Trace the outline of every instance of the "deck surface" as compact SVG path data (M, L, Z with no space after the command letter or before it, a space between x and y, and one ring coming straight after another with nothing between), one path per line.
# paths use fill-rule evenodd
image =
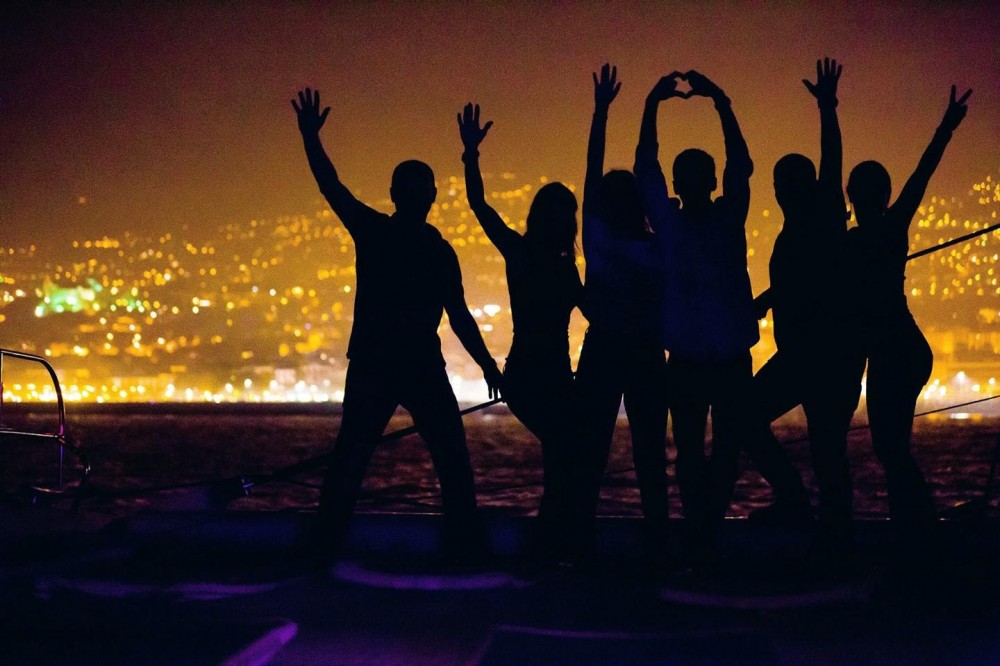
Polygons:
M602 557L587 571L560 569L527 575L518 557L525 521L493 516L490 527L499 556L492 570L462 575L494 577L496 585L463 585L461 575L442 575L446 586L408 585L416 577L432 578L436 528L433 516L359 515L348 556L355 570L389 573L368 581L301 568L301 539L307 517L300 514L206 513L151 514L105 525L98 519L41 509L4 512L0 539L1 663L135 663L410 664L796 664L991 664L1000 661L1000 565L997 524L981 523L943 525L932 555L901 563L885 555L886 524L859 525L860 559L849 571L824 572L804 553L802 535L757 530L742 521L725 525L722 560L713 565L651 579L637 558L637 524L628 520L602 521Z

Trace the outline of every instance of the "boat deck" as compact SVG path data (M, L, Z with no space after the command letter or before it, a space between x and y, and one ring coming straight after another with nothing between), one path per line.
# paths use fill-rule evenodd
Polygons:
M713 566L654 579L640 566L637 520L608 518L600 522L601 557L588 571L555 570L528 576L518 565L528 521L496 514L488 517L497 563L490 571L433 573L437 520L429 515L359 514L343 566L320 573L301 567L305 513L205 512L147 513L113 521L48 509L8 509L0 512L0 588L4 641L0 641L0 664L472 664L496 666L518 664L989 664L1000 662L1000 533L994 521L942 522L924 557L901 563L885 556L890 534L884 521L857 525L860 557L852 567L827 572L810 555L807 535L729 521L722 532L723 560Z

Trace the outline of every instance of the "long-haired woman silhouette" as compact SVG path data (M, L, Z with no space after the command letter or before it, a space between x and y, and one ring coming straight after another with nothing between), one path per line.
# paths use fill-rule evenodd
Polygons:
M579 304L583 287L575 263L575 244L577 232L577 202L573 193L561 183L550 183L539 189L530 207L523 236L505 223L500 215L487 203L478 158L478 148L493 123L480 124L480 106L469 103L457 118L464 148L463 159L469 204L486 234L504 258L514 327L513 339L504 370L503 395L511 411L541 442L543 462L543 494L539 511L538 556L548 559L562 558L569 543L569 508L574 464L569 445L575 438L571 415L573 378L569 354L568 327L572 310Z
M849 233L849 250L853 266L868 357L867 404L873 446L886 474L890 516L902 528L917 528L930 522L934 515L933 503L923 475L910 450L910 438L916 401L931 372L932 356L930 348L909 310L904 289L904 273L909 243L908 230L932 176L954 131L965 117L970 90L956 99L956 88L952 86L949 106L933 138L895 202L890 207L891 183L887 170L879 162L867 161L855 166L849 178L846 190L859 227Z
M581 438L585 450L580 512L582 539L590 540L603 476L619 410L623 399L632 437L632 448L646 530L646 546L655 566L666 558L666 525L668 514L665 441L667 420L666 367L660 324L660 296L661 274L657 249L647 223L642 195L633 172L622 170L603 171L608 111L620 88L616 69L605 63L599 75L593 74L595 107L589 139L583 209L583 247L586 264L584 310L589 322L577 373Z

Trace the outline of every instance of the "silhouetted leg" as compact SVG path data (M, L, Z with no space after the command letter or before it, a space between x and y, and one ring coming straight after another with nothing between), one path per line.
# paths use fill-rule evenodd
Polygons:
M776 502L789 506L798 506L809 503L808 494L800 474L788 457L783 446L773 434L770 424L799 404L802 399L802 391L800 387L801 359L789 354L784 354L779 350L754 376L747 399L751 404L754 411L747 425L747 431L741 436L741 440L752 462L766 482L770 485Z
M669 409L672 420L672 430L676 453L675 469L685 518L691 520L699 520L704 513L705 489L707 466L705 451L705 437L709 406L709 397L705 387L704 366L671 357L668 362Z
M337 557L344 541L370 459L397 405L396 397L390 392L378 369L354 361L349 364L346 380L341 426L336 439L330 464L324 478L313 537L322 557Z
M548 396L549 420L543 434L542 444L544 485L542 503L539 510L540 526L549 533L548 539L550 551L561 556L572 550L571 544L574 537L572 525L574 479L580 474L576 469L579 465L577 447L579 441L577 424L573 420L575 406L573 377L567 374L562 380L551 386Z
M538 517L543 520L561 522L567 502L565 496L570 474L567 442L571 437L568 427L568 410L572 408L570 394L573 389L572 377L566 369L538 367L535 363L530 368L508 361L504 374L504 398L511 411L532 433L541 443L543 467L543 493Z
M478 516L473 475L467 447L464 428L456 399L447 378L444 366L416 374L408 380L405 394L401 402L412 415L415 427L426 442L440 483L444 518L444 539L445 551L455 557L479 556L485 552L485 535Z
M741 435L752 417L748 399L753 380L751 356L748 352L739 358L718 364L715 372L711 411L713 436L711 458L708 471L707 492L707 519L713 523L722 519L728 509L738 473L741 448Z
M504 370L504 400L510 410L527 429L538 439L542 438L549 420L547 413L548 405L546 404L548 398L540 388L540 383L551 383L551 380L535 372L508 361Z
M657 344L650 352L637 356L630 371L630 377L624 393L624 403L630 426L633 454L646 530L647 546L655 561L660 561L667 556L667 529L669 514L668 482L666 472L667 387L666 366L662 350Z
M575 388L577 398L576 415L580 446L576 477L574 481L573 504L572 510L579 548L586 552L592 547L594 528L601 484L614 433L623 390L622 370L619 359L620 351L616 348L615 340L590 329L586 334L576 375Z
M932 356L926 341L915 326L911 329L905 329L893 337L890 344L882 344L872 351L869 362L867 399L872 441L875 452L885 471L891 519L901 527L908 529L927 524L934 518L933 502L923 474L911 452L910 442L915 406L921 390L929 377L932 363Z
M851 421L860 397L860 382L864 369L863 355L831 354L827 351L828 356L814 366L815 372L806 380L804 407L807 419L811 453L819 491L819 514L821 526L836 538L849 536L853 497L852 482L847 453L847 437Z
M526 368L508 362L504 375L504 397L512 413L540 440L543 466L543 492L538 512L538 546L549 556L567 547L571 484L576 463L570 451L570 443L575 442L574 425L571 420L573 381L568 368Z

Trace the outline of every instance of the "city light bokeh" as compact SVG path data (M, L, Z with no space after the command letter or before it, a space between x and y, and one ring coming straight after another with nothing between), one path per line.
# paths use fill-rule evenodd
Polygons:
M2 248L0 255L0 310L8 347L46 357L58 369L67 401L326 402L342 399L355 284L354 247L348 233L328 208L316 211L218 226L212 230L187 228L153 237L124 231L119 238L70 239L41 257L36 247ZM908 265L906 286L911 307L935 351L935 376L925 390L925 401L938 401L994 394L1000 371L1000 229L915 260ZM467 300L488 347L501 362L511 342L512 325L502 260L485 236L467 205L462 178L451 176L438 182L439 196L428 219L454 247L462 264ZM911 234L911 253L996 223L1000 206L1000 174L987 174L960 196L932 194L920 209ZM523 230L533 192L549 179L526 179L504 173L486 176L487 198L513 227ZM767 261L781 217L770 210L757 210L748 223L748 263L756 292L767 285ZM480 372L443 320L440 333L456 393L464 400L478 401L486 395ZM53 400L53 389L40 380L5 381L6 400ZM775 351L770 321L760 321L762 340L753 350L758 367ZM571 351L578 355L586 322L576 314L571 325ZM392 209L389 200L370 202L383 210Z

